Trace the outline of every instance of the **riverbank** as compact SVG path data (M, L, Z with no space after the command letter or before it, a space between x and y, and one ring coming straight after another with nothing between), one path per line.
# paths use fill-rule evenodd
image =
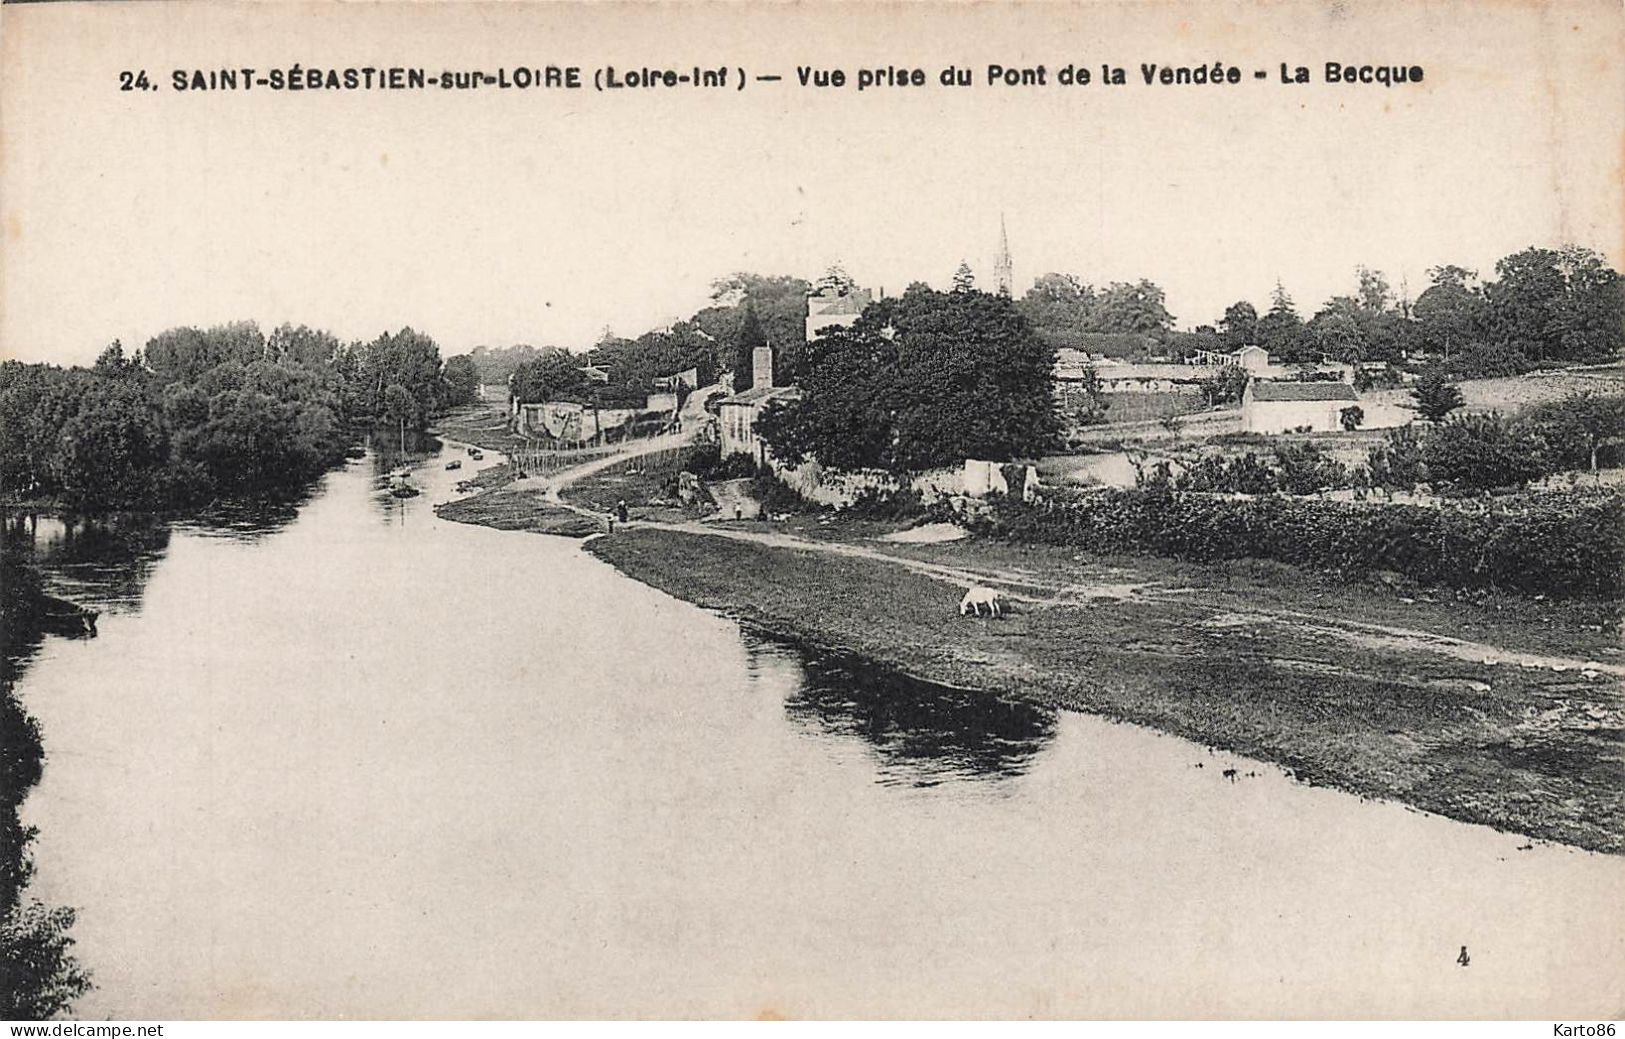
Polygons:
M45 904L25 890L32 872L31 853L35 832L21 821L19 809L42 775L44 756L40 726L16 694L16 685L50 628L51 601L35 566L13 550L0 555L0 688L0 1016L10 1020L42 1020L68 1011L90 986L90 979L73 954L74 910ZM69 637L81 637L94 631L88 628Z
M454 408L433 420L428 431L442 438L473 445L485 450L511 452L524 441L509 430L505 410L487 402Z
M603 530L603 526L573 510L539 501L535 494L498 486L471 497L435 506L436 515L443 519L486 526L501 530L519 530L570 537L585 537Z
M589 543L589 551L629 576L773 634L864 657L931 682L1008 694L1137 723L1279 765L1304 782L1398 802L1453 818L1603 852L1625 852L1621 692L1617 630L1595 604L1427 602L1270 564L1193 565L1161 560L1094 558L1071 550L989 544L979 540L917 546L825 545L830 551L679 530L636 527ZM1016 613L998 622L959 617L955 608L965 582L992 581L1018 597Z

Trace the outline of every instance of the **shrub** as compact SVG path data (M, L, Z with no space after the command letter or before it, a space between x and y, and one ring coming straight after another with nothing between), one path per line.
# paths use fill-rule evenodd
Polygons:
M843 511L850 515L862 518L890 520L914 519L927 514L921 493L913 488L904 488L897 490L865 487Z
M764 511L769 513L800 512L807 511L813 506L780 479L769 467L759 467L752 472L752 493Z
M1465 402L1461 390L1450 382L1443 370L1436 367L1428 370L1418 379L1411 391L1415 408L1422 417L1432 422L1440 422L1451 412L1462 407Z
M1421 439L1413 426L1403 426L1390 430L1385 443L1376 445L1369 449L1367 465L1371 486L1389 490L1410 490L1426 480Z
M1422 452L1430 483L1445 494L1462 495L1508 488L1519 488L1546 475L1543 444L1524 428L1507 422L1497 414L1458 416L1432 431L1423 442Z
M1174 493L1158 488L1096 492L1050 491L1033 506L1009 499L993 502L990 516L976 524L979 533L1013 541L1084 547L1095 551L1161 555L1201 562L1246 558L1266 559L1352 576L1395 570L1421 583L1468 588L1491 588L1557 597L1625 598L1625 498L1544 495L1523 501L1517 508L1468 504L1446 508L1348 503L1277 496L1241 499Z

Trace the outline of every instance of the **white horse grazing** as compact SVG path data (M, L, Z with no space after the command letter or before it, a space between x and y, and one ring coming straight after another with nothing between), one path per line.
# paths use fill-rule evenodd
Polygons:
M980 615L980 608L985 605L989 611L989 616L996 617L1002 616L1003 609L999 592L991 588L983 586L972 586L966 592L959 606L960 615Z

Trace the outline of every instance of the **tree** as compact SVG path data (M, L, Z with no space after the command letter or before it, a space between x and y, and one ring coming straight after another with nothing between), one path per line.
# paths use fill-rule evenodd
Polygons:
M1616 357L1625 347L1625 284L1618 273L1607 267L1600 256L1590 250L1571 246L1560 251L1559 268L1565 279L1565 292L1553 307L1548 329L1556 337L1559 356L1574 360L1598 360Z
M1451 412L1465 405L1465 401L1461 390L1449 381L1440 369L1431 368L1421 376L1411 390L1412 405L1424 419L1434 422L1441 422Z
M247 364L265 356L266 341L255 322L234 322L202 330L192 327L170 329L149 340L144 350L145 362L161 383L177 381L195 382L207 371L223 363Z
M1259 344L1276 357L1287 360L1299 359L1307 354L1303 322L1297 313L1293 301L1279 281L1271 295L1271 309L1258 321L1257 332Z
M1259 317L1253 305L1246 301L1239 301L1227 307L1217 329L1222 335L1225 345L1232 349L1257 343Z
M1250 377L1245 369L1236 365L1227 365L1222 367L1214 378L1204 381L1201 387L1204 398L1210 406L1216 406L1240 400L1245 390Z
M1084 365L1080 379L1068 382L1061 396L1061 406L1064 418L1073 426L1082 427L1103 424L1110 404L1098 373L1093 365Z
M851 292L857 286L838 261L830 265L826 270L823 276L814 284L813 288L818 294L844 296Z
M1501 259L1496 266L1498 278L1485 286L1488 329L1498 341L1512 345L1536 360L1544 360L1552 351L1554 335L1549 327L1554 307L1564 291L1564 278L1559 266L1559 255L1553 250L1531 248Z
M1339 410L1339 419L1342 429L1349 432L1357 430L1365 419L1363 408L1357 405L1352 405Z
M1367 314L1374 315L1382 313L1388 310L1393 301L1393 295L1388 281L1384 273L1362 266L1357 267L1358 289L1357 297L1359 305Z
M1098 320L1095 312L1097 300L1093 289L1072 275L1052 272L1040 276L1017 304L1017 308L1039 337L1054 348L1077 346L1084 334L1098 329Z
M771 409L757 419L757 429L778 457L790 461L812 456L826 466L847 469L887 466L893 461L895 412L899 397L899 368L895 344L861 319L852 328L831 327L810 344L807 371L802 384L802 400L791 406Z
M43 365L0 364L0 487L31 495L58 496L66 505L91 511L117 507L160 508L207 499L222 493L263 495L286 492L342 456L344 435L341 417L355 388L355 351L334 348L329 334L285 326L266 342L252 323L241 322L207 330L171 329L150 341L159 370L145 369L142 354L126 358L120 343L107 348L92 368L63 370Z
M582 394L586 385L580 358L562 348L550 347L538 351L532 359L522 362L514 369L509 384L513 398L520 403L541 403L554 400L574 399Z
M72 412L57 428L56 442L45 457L52 485L73 505L88 508L119 506L159 507L153 491L168 455L168 440L157 403L142 386L78 371L72 378L78 382Z
M404 423L415 416L417 404L412 394L404 387L398 384L391 384L386 389L384 396L384 417L394 423Z
M763 433L776 455L789 460L808 456L838 468L878 467L907 472L954 464L968 457L1002 461L1044 450L1056 442L1060 426L1053 395L1054 352L1037 337L1009 299L971 290L942 293L923 289L872 304L851 328L833 331L813 342L801 401L764 425Z
M1545 443L1548 457L1554 468L1587 468L1594 473L1599 469L1599 453L1603 447L1625 442L1625 397L1575 393L1561 400L1531 408L1522 418L1525 425Z
M1461 494L1521 487L1543 475L1542 444L1528 432L1495 414L1458 416L1435 428L1423 443L1423 456L1430 484L1446 493Z
M1142 279L1133 283L1113 282L1101 292L1095 309L1098 331L1118 333L1146 333L1160 336L1172 329L1173 317L1166 309L1164 291L1152 282Z
M1373 446L1368 452L1367 466L1373 486L1390 490L1410 490L1426 479L1421 440L1413 426L1404 426L1391 429L1384 443Z
M12 1021L42 1021L70 1011L75 1000L92 987L90 977L71 954L73 940L68 933L75 920L74 910L65 907L49 908L36 900L14 906L0 922L0 1007L0 1015Z
M974 276L967 262L962 260L955 272L952 282L952 292L971 292L974 288Z
M1420 333L1419 323L1399 310L1389 310L1369 317L1363 324L1365 358L1393 363L1401 361L1417 344Z
M525 362L536 358L542 352L530 344L516 344L508 347L494 348L482 345L474 348L470 355L478 374L478 383L488 385L506 385L516 369Z
M143 378L146 374L139 351L134 358L127 358L121 342L115 339L98 357L92 369L96 374L112 378Z
M804 279L786 276L766 276L741 272L713 283L712 299L719 305L739 311L748 303L755 310L768 344L774 348L776 381L786 385L795 381L803 369L806 343L807 298L810 286ZM733 339L717 332L708 325L700 325L721 342L732 343Z
M1485 286L1486 325L1493 341L1523 352L1537 361L1602 359L1616 356L1625 345L1625 289L1619 276L1592 250L1571 246L1558 250L1530 248L1503 258L1496 264L1497 279Z
M447 406L461 406L474 403L478 398L479 384L479 373L472 357L468 355L460 355L446 360L442 374L445 382L444 397Z
M1441 353L1447 358L1455 351L1460 351L1478 338L1485 318L1485 302L1481 291L1474 286L1475 272L1458 266L1449 265L1431 268L1428 273L1432 284L1417 299L1414 310L1419 326L1418 334L1421 344L1428 350Z
M383 416L395 423L401 416L390 412L385 396L387 388L393 384L411 395L412 407L406 415L407 425L420 430L431 416L444 408L444 385L438 346L431 337L407 327L394 334L385 332L366 347L362 363L361 377L367 389L367 411L374 417Z
M329 366L340 352L341 345L337 338L328 332L311 329L303 325L295 326L285 323L273 331L266 341L265 356L271 360L313 367Z
M1349 297L1334 297L1312 320L1308 327L1309 338L1322 356L1347 363L1356 363L1365 359L1367 351L1367 339L1358 301Z

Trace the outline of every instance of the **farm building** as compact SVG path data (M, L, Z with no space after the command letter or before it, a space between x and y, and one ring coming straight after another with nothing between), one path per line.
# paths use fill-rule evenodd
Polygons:
M1341 412L1345 408L1357 405L1359 398L1352 386L1342 382L1271 382L1254 379L1243 393L1243 430L1250 433L1275 434L1306 429L1315 433L1341 430Z
M551 401L539 403L516 403L513 407L514 431L524 436L545 437L561 441L586 442L624 432L646 410L642 408L599 408L570 401Z
M778 387L773 385L773 355L771 347L759 347L754 350L752 359L753 383L752 388L725 398L720 402L718 426L720 454L724 457L736 454L748 455L761 465L767 462L768 447L756 433L756 421L771 405L800 399L800 390L794 387Z
M1164 363L1128 364L1102 360L1093 365L1102 389L1105 393L1155 392L1175 392L1182 388L1194 388L1217 377L1220 371L1216 368L1199 365ZM1057 378L1064 378L1058 371Z
M1207 366L1237 366L1254 373L1262 372L1270 367L1270 353L1259 345L1245 345L1234 351L1195 350L1190 363Z

